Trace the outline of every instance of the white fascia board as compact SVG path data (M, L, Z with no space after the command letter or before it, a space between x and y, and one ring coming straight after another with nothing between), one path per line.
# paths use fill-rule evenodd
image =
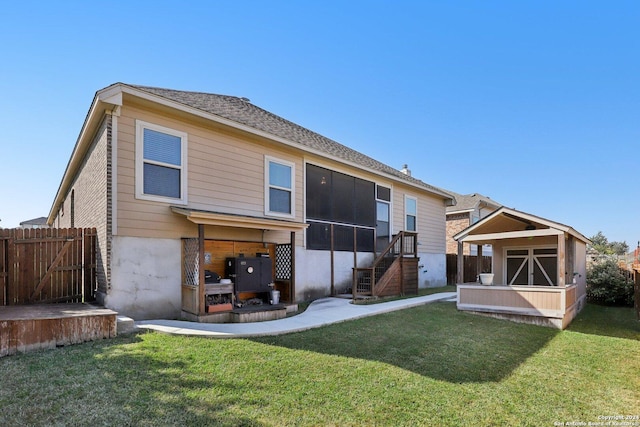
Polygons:
M466 209L462 209L453 211L450 211L446 212L446 215L451 215L463 213L469 213L474 211L476 209L470 208Z
M104 93L99 96L99 98L102 102L116 106L122 106L122 91L119 91L113 94L105 93Z
M519 238L537 237L546 236L554 236L563 235L564 231L556 229L538 229L536 230L531 230L517 231L470 235L458 239L458 241L467 243L499 240Z

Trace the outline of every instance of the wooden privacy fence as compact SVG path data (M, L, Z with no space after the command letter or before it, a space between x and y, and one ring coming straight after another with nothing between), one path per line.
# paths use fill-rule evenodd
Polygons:
M463 271L464 277L461 283L469 283L477 281L477 275L483 272L491 272L492 256L482 256L482 271L478 272L477 269L477 256L468 255L464 255L464 267ZM457 280L457 254L446 254L447 285L455 285Z
M0 306L32 304L37 303L82 302L93 301L96 282L96 245L97 235L95 229L58 229L45 228L41 229L0 229Z
M640 268L634 268L635 273L634 288L634 304L636 312L637 319L640 320Z

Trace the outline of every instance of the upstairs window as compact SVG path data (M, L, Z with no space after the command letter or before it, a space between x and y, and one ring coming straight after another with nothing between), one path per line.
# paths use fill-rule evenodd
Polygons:
M417 231L417 199L409 196L405 196L405 217L406 215L405 230L408 231L413 231L413 232Z
M187 137L185 133L141 121L136 121L136 197L143 199L173 203L186 204L186 165L185 160Z
M265 174L266 191L265 198L265 214L270 215L293 217L294 215L293 203L294 197L294 190L293 186L294 178L294 163L267 157L265 159Z

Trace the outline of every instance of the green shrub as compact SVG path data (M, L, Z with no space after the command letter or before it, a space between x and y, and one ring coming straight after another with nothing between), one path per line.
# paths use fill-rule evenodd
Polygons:
M612 305L620 305L633 306L634 298L634 283L625 277L617 264L614 260L608 260L592 265L587 272L587 297L590 302L602 303Z

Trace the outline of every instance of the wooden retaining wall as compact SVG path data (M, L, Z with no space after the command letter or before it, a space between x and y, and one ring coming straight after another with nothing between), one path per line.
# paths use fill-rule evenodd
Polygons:
M95 340L115 337L117 333L117 313L111 310L99 308L86 304L51 304L49 305L37 305L0 307L0 357L36 350L48 349Z

